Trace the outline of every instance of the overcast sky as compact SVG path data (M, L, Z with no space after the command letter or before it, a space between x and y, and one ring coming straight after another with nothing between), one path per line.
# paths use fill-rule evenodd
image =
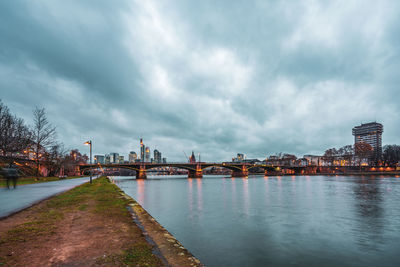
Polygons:
M129 151L139 151L139 137L153 150L156 146L170 162L186 159L182 151L200 153L203 161L229 160L239 152L246 154L248 158L260 158L283 151L298 155L323 153L325 149L354 143L351 128L363 122L378 121L384 125L383 144L400 143L400 1L351 1L347 0L339 1L189 1L185 0L95 1L27 1L5 0L0 2L0 99L17 115L32 123L32 111L35 106L45 107L50 121L57 126L58 138L69 148L77 148L85 152L89 149L81 144L89 139L93 141L94 154L117 152L126 156Z

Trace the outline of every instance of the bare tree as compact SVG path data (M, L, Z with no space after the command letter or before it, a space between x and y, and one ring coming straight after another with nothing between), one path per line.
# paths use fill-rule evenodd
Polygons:
M10 147L10 138L9 134L10 130L9 129L12 123L12 116L7 106L5 106L1 101L0 104L0 148L3 156L7 155L8 149L9 145Z
M56 130L54 126L48 121L44 108L38 108L37 106L33 112L34 119L34 123L32 131L33 139L32 137L34 154L35 156L37 176L39 176L40 161L46 152L46 150L55 144Z
M397 164L400 160L400 146L398 145L386 145L384 148L383 155L383 159L386 165L393 165Z
M69 155L66 155L63 164L65 171L66 174L71 175L76 175L76 166L81 164L85 164L87 163L89 159L87 155L85 154L81 154L78 149L74 149L70 151Z
M0 150L2 151L2 155L5 156L8 154L13 155L13 153L20 152L27 148L31 141L31 133L29 129L25 124L23 119L17 117L11 114L8 108L0 100Z
M373 149L371 145L367 143L363 142L359 142L354 145L355 154L358 158L360 168L361 170L361 163L363 159L370 159L372 155Z
M62 143L54 143L42 156L42 164L45 164L48 169L49 173L50 176L54 176L58 173L59 173L63 166L67 152L67 151Z
M331 149L327 149L324 154L322 158L324 161L328 162L331 166L334 165L335 158L338 156L338 150L337 152L336 148L329 148Z
M338 153L343 160L349 165L351 166L354 155L354 149L352 145L348 145L341 147L338 151Z

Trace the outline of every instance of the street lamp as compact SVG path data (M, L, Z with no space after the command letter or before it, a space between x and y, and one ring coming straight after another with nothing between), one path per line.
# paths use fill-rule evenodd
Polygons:
M92 141L90 140L88 141L83 144L88 145L90 146L90 166L92 163ZM92 183L92 170L90 167L90 183Z

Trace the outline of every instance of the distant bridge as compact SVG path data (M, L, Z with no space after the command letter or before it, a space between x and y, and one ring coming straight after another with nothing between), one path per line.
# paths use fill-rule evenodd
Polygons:
M174 168L188 170L188 178L203 178L203 170L208 168L215 167L224 168L232 171L232 177L244 177L248 176L250 170L254 168L259 168L264 169L265 173L279 171L279 167L276 167L264 165L259 165L247 163L213 163L200 162L196 163L142 163L120 164L95 164L79 165L80 171L81 173L90 169L107 168L117 168L135 170L137 179L147 179L146 171L151 169L158 168Z

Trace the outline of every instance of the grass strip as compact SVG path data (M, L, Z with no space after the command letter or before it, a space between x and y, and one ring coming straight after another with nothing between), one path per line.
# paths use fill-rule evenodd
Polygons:
M17 255L12 257L12 262L8 262L10 250L16 251L20 248L19 254L23 254L24 246L28 244L35 243L39 238L43 236L47 238L57 234L64 225L64 218L73 213L78 213L82 216L87 216L97 222L100 221L108 224L118 222L128 226L124 233L125 236L132 234L132 239L122 245L120 250L116 253L101 256L96 259L94 265L107 266L162 266L161 260L152 253L152 248L141 234L140 230L132 220L131 216L127 208L129 201L121 196L117 186L109 182L106 177L102 177L93 181L93 184L88 183L84 184L64 193L50 199L36 206L32 207L28 217L24 222L14 226L4 233L0 232L2 234L0 238L0 265L13 265L16 263L24 263L24 259L18 259ZM96 235L95 229L91 234ZM111 231L110 234L117 233Z

